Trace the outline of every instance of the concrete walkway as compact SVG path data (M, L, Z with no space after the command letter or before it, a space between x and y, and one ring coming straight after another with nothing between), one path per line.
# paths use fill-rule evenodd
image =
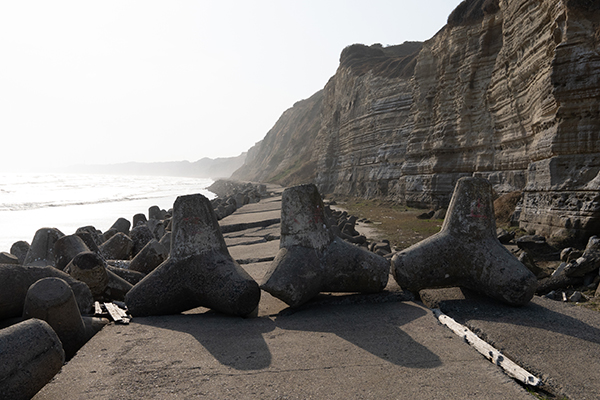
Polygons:
M391 277L386 292L374 295L326 294L297 310L291 310L282 302L263 291L257 317L246 319L224 315L202 308L171 316L134 318L130 325L109 325L88 342L51 382L36 395L35 399L309 399L534 399L529 393L448 329L438 323L432 312L399 288ZM260 283L278 248L279 226L276 221L281 197L273 197L243 208L221 221L222 227L228 226L224 235L231 254ZM509 325L523 311L523 321L536 321L536 314L548 312L545 327L523 322L522 330L514 331L514 348L528 347L540 331L553 332L550 318L563 312L537 299L533 306L523 309L500 310L490 307L493 316L511 311L507 321L492 318L473 303L468 307L458 307L456 303L444 305L445 311L479 326L487 337L504 331L495 325ZM543 359L563 356L551 353L552 343L544 343L542 339L535 350L541 363L534 365L530 353L513 351L516 362L534 366L537 372L554 381L572 378L546 368ZM563 338L575 338L581 342L581 349L591 349L586 362L598 354L598 337L582 339L564 327L557 332ZM568 316L574 330L590 325L578 319L588 315ZM597 394L593 397L573 395L572 399L598 398L596 382L581 391ZM475 317L468 310L483 312ZM598 371L596 363L590 373ZM547 345L548 355L541 349Z

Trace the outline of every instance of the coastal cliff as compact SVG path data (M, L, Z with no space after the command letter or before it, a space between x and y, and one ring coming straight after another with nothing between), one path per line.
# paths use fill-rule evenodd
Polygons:
M476 175L490 179L498 195L521 190L524 196L518 209L520 227L559 240L581 240L600 231L600 41L600 6L596 0L470 0L462 2L448 18L448 23L431 39L423 43L407 42L399 46L352 45L342 51L339 68L323 90L286 111L265 138L251 150L244 166L233 174L235 178L278 182L287 185L310 181L317 184L322 193L338 193L370 198L388 198L408 205L437 208L448 204L455 182L462 176Z

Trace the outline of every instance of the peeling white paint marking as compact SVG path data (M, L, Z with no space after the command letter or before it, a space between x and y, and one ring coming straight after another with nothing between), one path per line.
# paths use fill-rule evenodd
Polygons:
M503 369L507 375L529 386L537 387L541 385L541 380L536 377L507 358L499 351L481 339L466 327L458 323L450 317L444 314L438 309L432 309L433 313L441 324L446 326L472 346L485 357Z

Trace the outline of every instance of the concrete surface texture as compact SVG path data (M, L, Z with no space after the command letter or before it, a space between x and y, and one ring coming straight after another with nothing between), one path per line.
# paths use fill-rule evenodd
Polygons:
M256 318L241 318L198 308L176 315L133 318L131 325L109 325L91 339L62 370L34 399L238 399L479 399L535 399L527 391L448 329L438 323L432 312L421 303L414 301L391 278L384 292L376 294L323 294L297 309L293 309L263 290ZM588 398L580 392L593 393L600 385L597 379L586 379L581 371L592 365L589 375L598 370L596 361L591 360L598 352L598 336L582 338L575 331L590 325L592 335L600 326L586 322L587 314L565 314L560 303L552 304L536 299L525 308L513 308L485 299L481 307L473 303L462 312L468 322L481 327L480 334L496 340L522 366L530 366L546 381L575 382L581 392L572 391L571 400ZM254 258L261 243L277 243L274 223L245 229L244 223L261 221L260 205L267 206L263 221L273 219L273 206L279 200L272 198L250 205L253 211L244 213L245 206L241 208L229 226L235 228L224 234L230 253L242 258ZM241 264L254 280L260 281L271 265L271 261ZM274 257L277 249L268 248L263 246L262 258ZM581 364L576 358L583 351L590 351L585 358L590 364ZM458 319L461 314L446 307L448 314ZM560 327L555 327L554 319L565 315ZM539 335L541 331L556 339L549 341ZM576 381L569 371L577 371L582 375ZM573 366L559 369L560 360ZM580 347L571 348L568 341L576 341ZM479 313L475 316L466 315L468 310ZM575 350L574 358L566 357Z

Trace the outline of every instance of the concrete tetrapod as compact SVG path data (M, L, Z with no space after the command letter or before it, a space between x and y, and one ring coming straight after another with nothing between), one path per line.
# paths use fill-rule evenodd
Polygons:
M86 314L91 311L94 304L94 300L91 292L86 283L76 280L66 273L50 266L41 267L31 266L9 265L0 265L0 320L21 316L23 311L25 300L29 287L36 282L41 279L49 277L57 277L62 279L69 284L75 296L81 314Z
M459 179L456 185L444 223L440 232L394 255L392 259L392 273L397 282L402 288L417 292L422 289L460 286L473 290L511 305L523 305L529 302L533 296L537 285L537 278L497 240L496 234L491 185L486 179L468 177Z
M24 400L30 399L61 370L65 357L61 342L57 335L47 322L37 319L31 319L0 330L0 399Z
M289 188L284 191L282 197L280 249L266 274L261 288L293 307L302 305L322 291L335 292L355 292L372 293L382 291L388 282L390 266L389 261L380 256L346 242L333 234L326 222L323 203L315 185L311 184Z
M174 314L200 306L206 307L225 313L242 316L247 316L257 308L260 298L260 288L245 270L230 256L209 200L201 194L179 196L174 203L172 222L172 248L169 258L155 269L127 293L125 301L131 314L135 316Z
M56 333L60 339L68 360L108 321L97 318L88 317L84 320L80 313L78 306L71 288L64 280L54 277L50 277L39 280L29 287L23 309L23 319L35 318L46 321Z

